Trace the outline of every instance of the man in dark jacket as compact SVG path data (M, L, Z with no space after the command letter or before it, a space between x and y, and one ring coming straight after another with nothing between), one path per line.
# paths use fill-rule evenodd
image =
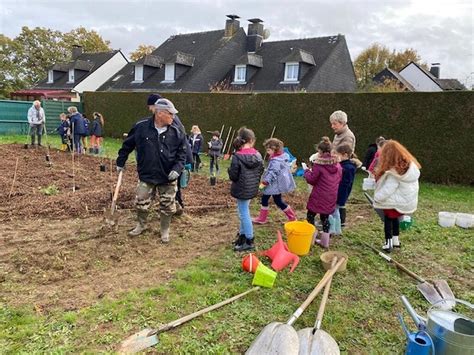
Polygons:
M162 98L157 100L154 106L154 115L147 119L137 122L128 134L118 154L117 163L117 171L123 170L129 154L135 149L137 154L137 169L140 181L137 190L137 198L136 202L138 223L134 229L129 232L129 236L138 236L146 230L146 221L153 197L158 191L160 208L160 227L161 239L163 243L169 243L169 230L172 216L176 211L175 198L177 187L177 180L185 165L187 144L185 132L174 120L174 116L178 112L171 101Z

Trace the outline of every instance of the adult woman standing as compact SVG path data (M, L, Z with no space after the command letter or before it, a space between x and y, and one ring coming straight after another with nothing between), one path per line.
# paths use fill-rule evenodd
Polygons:
M355 152L356 140L355 136L349 128L347 124L347 115L345 112L338 110L331 114L329 119L331 124L331 128L332 128L335 134L333 141L333 148L335 151L338 146L346 144L349 145L352 151Z

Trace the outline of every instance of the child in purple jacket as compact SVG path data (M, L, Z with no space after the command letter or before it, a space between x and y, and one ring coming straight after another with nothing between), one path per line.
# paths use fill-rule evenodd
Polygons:
M289 221L294 221L297 219L295 213L291 207L283 201L282 194L291 192L297 187L290 171L289 156L283 149L284 145L281 140L274 138L269 138L263 144L267 153L270 157L269 165L262 178L259 189L263 191L259 216L253 219L253 223L262 224L266 224L269 211L269 201L272 196L275 203L286 215Z
M313 186L307 205L307 222L314 224L316 214L319 214L323 228L320 239L315 241L326 249L329 245L329 215L335 211L339 184L342 176L342 169L336 158L331 153L332 145L328 137L323 137L321 142L317 145L318 154L311 169L305 171L304 176L308 184Z

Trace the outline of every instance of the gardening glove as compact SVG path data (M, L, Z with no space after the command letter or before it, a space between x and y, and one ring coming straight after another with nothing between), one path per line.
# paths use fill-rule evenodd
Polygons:
M212 143L210 142L208 142L208 147L211 148L212 147Z
M175 180L179 177L179 173L173 170L169 173L168 178L169 181L173 181Z
M187 170L191 170L192 168L192 164L188 163L189 164L185 164L184 168Z
M119 173L124 171L125 169L125 167L116 166L116 171Z

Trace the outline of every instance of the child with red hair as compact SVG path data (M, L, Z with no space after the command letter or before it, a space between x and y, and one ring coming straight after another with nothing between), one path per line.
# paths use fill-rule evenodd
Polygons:
M385 216L384 221L385 243L382 247L383 250L390 252L393 247L400 247L399 234L399 217L405 214L411 214L417 209L419 186L418 180L420 175L420 165L415 157L402 145L398 141L392 140L387 140L383 147L375 171L376 187L374 195L374 207L382 209Z

